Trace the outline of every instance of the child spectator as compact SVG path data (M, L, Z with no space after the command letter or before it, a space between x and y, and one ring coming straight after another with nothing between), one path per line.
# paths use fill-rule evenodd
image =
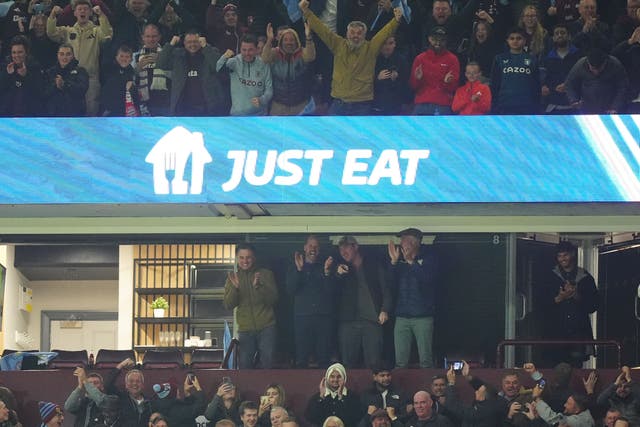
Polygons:
M457 89L453 101L452 110L461 115L480 115L487 114L491 108L491 93L488 86L480 82L481 72L479 64L471 62L466 65L465 74L467 81L465 85Z
M132 60L132 50L127 46L121 46L118 50L115 57L115 62L105 73L105 78L101 100L101 106L102 116L139 116L139 97L134 85L135 73L131 64Z

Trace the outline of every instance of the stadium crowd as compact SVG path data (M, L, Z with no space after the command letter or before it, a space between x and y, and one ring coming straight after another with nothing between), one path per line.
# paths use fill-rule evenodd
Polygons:
M639 113L640 109L640 0L303 0L298 3L292 0L12 0L0 3L0 34L4 63L0 69L0 117L45 116L133 116L380 115Z
M630 367L624 366L610 384L598 384L598 372L592 371L580 379L581 385L576 387L572 378L579 375L566 363L559 363L547 377L537 370L533 363L526 363L521 370L505 371L495 386L477 376L464 361L435 376L417 390L405 390L393 380L393 370L382 366L372 369L370 386L359 391L347 386L347 369L338 362L328 368L315 393L311 391L304 396L306 407L292 409L282 384L269 384L257 402L244 400L231 377L223 377L220 383L214 385L213 397L207 398L196 373L187 373L181 386L175 383L173 374L166 382L154 384L150 395L145 395L145 375L131 359L127 359L103 376L79 366L72 372L78 383L63 403L39 401L38 406L42 427L62 427L66 413L74 416L74 426L95 427L294 427L310 425L320 427L449 427L458 426L503 427L519 426L624 427L640 425L640 390L632 379ZM5 427L21 427L16 410L16 399L8 388L0 386L0 426ZM473 390L473 399L462 399L458 394L464 387ZM118 386L123 378L125 387Z

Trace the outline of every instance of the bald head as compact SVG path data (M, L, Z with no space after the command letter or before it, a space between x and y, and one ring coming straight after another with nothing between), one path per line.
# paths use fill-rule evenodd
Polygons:
M431 418L433 414L433 401L430 394L426 391L418 391L414 396L413 401L413 405L415 413L419 420L426 420Z

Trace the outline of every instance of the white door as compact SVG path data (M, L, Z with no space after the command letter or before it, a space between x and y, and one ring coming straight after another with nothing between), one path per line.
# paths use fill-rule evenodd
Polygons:
M87 350L87 352L96 355L99 349L117 349L117 320L110 320L80 321L81 327L68 327L68 322L52 320L51 325L50 348L70 351L77 350Z

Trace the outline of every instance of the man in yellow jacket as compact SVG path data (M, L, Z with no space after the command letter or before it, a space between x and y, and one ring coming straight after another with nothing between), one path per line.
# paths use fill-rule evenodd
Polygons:
M229 273L225 286L223 303L226 309L237 308L236 315L240 347L239 364L239 369L253 369L255 353L259 352L260 367L267 369L272 367L276 341L276 332L274 308L278 295L274 277L270 270L256 267L255 248L251 245L242 243L236 246L237 272Z
M87 115L94 116L98 114L100 89L99 76L99 59L101 44L113 37L113 30L107 18L99 6L92 6L88 0L79 0L74 3L74 15L77 20L74 26L56 26L57 15L62 12L61 6L54 6L47 21L47 34L49 38L58 43L69 43L72 47L80 66L86 69L89 75L89 88L86 93ZM99 25L95 25L91 20L92 14L97 14Z
M403 16L401 8L394 8L394 18L388 23L369 41L365 39L367 28L366 24L360 21L351 21L347 27L346 39L332 32L309 8L309 0L300 0L299 5L305 19L307 19L311 28L326 45L334 56L331 95L334 99L328 113L334 115L367 115L370 111L371 102L374 97L374 78L376 58L385 40L395 32Z

